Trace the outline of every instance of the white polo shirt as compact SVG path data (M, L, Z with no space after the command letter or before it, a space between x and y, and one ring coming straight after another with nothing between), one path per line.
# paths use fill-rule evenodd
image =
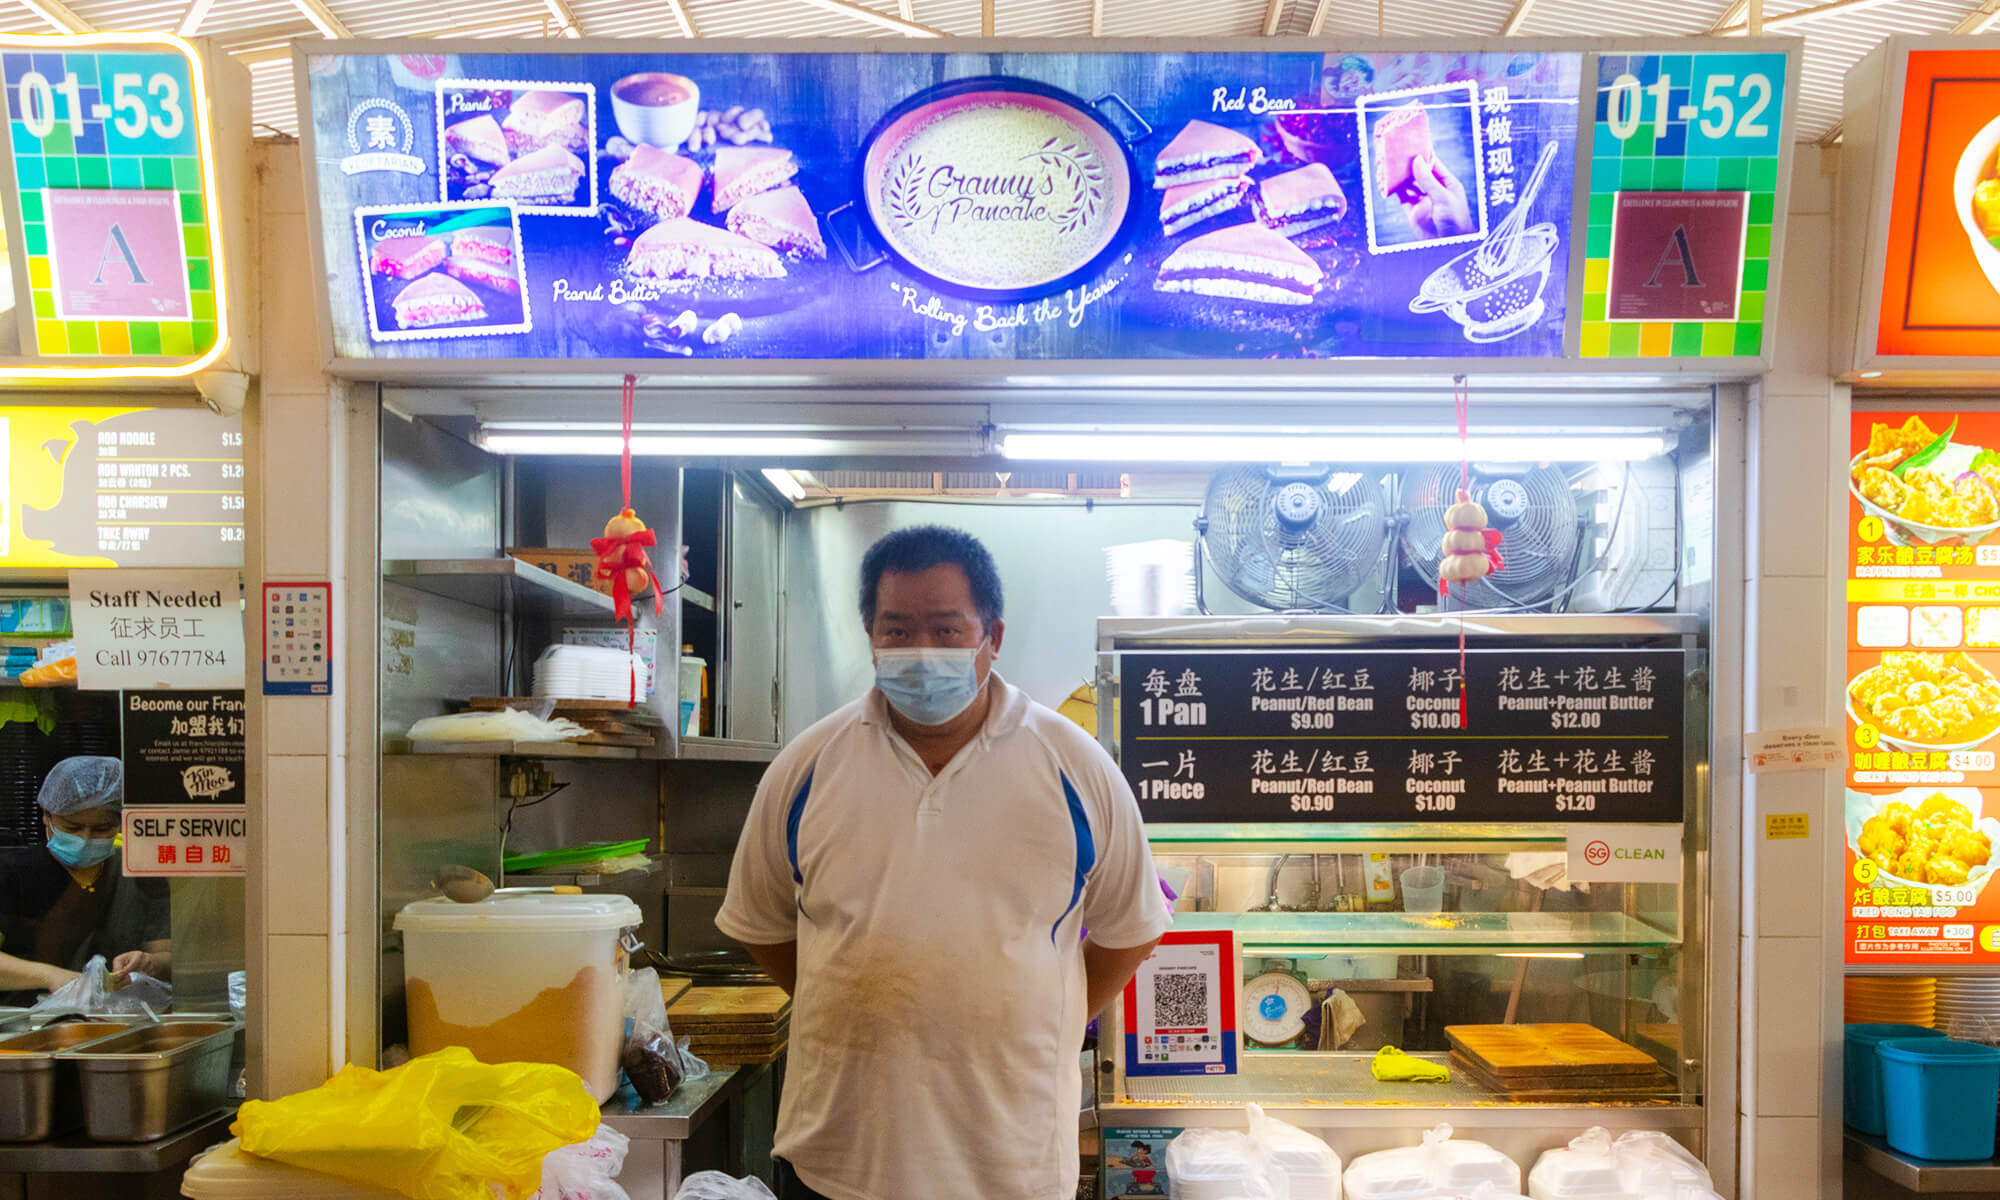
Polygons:
M819 722L785 748L762 779L737 852L717 927L742 943L799 945L789 1064L774 1147L809 1187L835 1200L920 1200L931 1196L977 1195L987 1200L1070 1200L1077 1182L1078 1055L1087 1019L1081 932L1108 949L1154 941L1170 923L1133 795L1109 756L1078 727L995 676L991 711L980 733L935 777L889 723L885 699L876 691Z

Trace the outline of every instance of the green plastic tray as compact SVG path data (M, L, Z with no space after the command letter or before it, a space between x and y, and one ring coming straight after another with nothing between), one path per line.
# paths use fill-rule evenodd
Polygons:
M622 842L595 843L549 851L507 856L504 861L504 869L510 873L572 866L644 852L648 844L648 838Z

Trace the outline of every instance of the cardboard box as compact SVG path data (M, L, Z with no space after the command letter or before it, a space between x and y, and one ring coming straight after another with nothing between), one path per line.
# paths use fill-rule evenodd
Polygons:
M550 572L609 596L613 594L612 580L595 578L597 557L589 548L574 549L564 548L518 548L507 548L506 554L528 564Z

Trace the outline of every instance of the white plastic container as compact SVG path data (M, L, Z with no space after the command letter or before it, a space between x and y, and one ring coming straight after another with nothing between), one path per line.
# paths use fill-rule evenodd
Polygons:
M397 914L393 927L403 934L410 1052L420 1055L453 1045L467 1047L481 1062L547 1062L573 1069L601 1103L616 1091L623 1022L626 958L620 943L620 931L640 925L642 913L628 897L610 895L560 895L541 890L507 889L472 905L437 899L413 902Z
M1251 1140L1260 1158L1265 1176L1276 1192L1286 1200L1340 1200L1341 1163L1337 1154L1316 1135L1267 1115L1260 1106L1253 1103L1246 1106Z
M1531 1200L1626 1200L1627 1195L1615 1162L1609 1155L1608 1151L1600 1153L1574 1148L1547 1151L1539 1159L1528 1175L1528 1194Z
M1343 1177L1347 1200L1424 1200L1474 1195L1484 1185L1492 1200L1520 1196L1521 1171L1514 1161L1485 1143L1474 1141L1453 1141L1449 1124L1441 1124L1423 1134L1423 1145L1402 1147L1360 1156L1351 1161Z
M194 1200L402 1200L399 1193L241 1153L239 1140L233 1138L204 1151L188 1168L182 1179L181 1194Z

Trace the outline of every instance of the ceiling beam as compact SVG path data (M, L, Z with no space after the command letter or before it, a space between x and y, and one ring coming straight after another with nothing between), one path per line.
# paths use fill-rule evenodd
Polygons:
M214 0L191 0L175 30L177 35L184 38L195 36L212 7Z
M1503 36L1513 36L1519 33L1533 10L1536 0L1517 0L1501 31Z
M1308 35L1315 37L1321 36L1333 0L1318 0L1308 28Z
M1747 15L1748 0L1732 0L1728 7L1711 25L1707 33L1718 34L1734 26L1743 24Z
M260 49L251 51L229 52L232 58L247 67L251 67L276 61L289 60L292 56L292 48L288 45Z
M294 5L315 27L325 37L335 39L350 39L354 36L341 20L336 17L322 0L293 0ZM50 0L39 0L45 3Z
M898 8L900 16L906 20L914 20L915 16L913 0L899 0Z
M1967 15L1953 27L1951 33L1957 35L1977 34L1985 32L2000 20L2000 0L1986 0L1975 11Z
M1829 2L1787 12L1763 17L1763 31L1787 28L1842 13L1856 13L1898 2L1900 0L1831 0ZM1733 24L1711 32L1727 35L1735 35L1747 32L1748 24Z
M95 33L94 27L59 0L23 0L24 4L39 17L61 33Z
M995 33L995 0L982 0L981 9L981 36L989 38L993 37Z
M1816 140L1816 144L1823 149L1831 148L1840 142L1844 135L1844 121L1838 121Z
M685 0L666 0L668 7L681 29L683 36L691 38L701 37L701 33L686 5Z
M1090 37L1103 37L1104 21L1104 0L1091 0L1090 25Z
M545 5L557 23L557 31L562 36L572 38L581 38L582 32L578 20L566 0L544 0Z
M1267 0L1267 4L1262 27L1262 34L1266 37L1271 37L1277 34L1284 12L1286 0Z
M914 37L944 37L944 32L932 26L890 15L847 0L800 0L804 4L826 11L850 17L895 32Z

